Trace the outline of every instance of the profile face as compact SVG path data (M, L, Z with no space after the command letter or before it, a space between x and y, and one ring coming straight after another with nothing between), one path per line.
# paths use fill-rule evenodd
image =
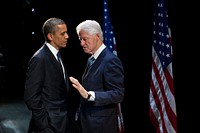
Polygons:
M98 48L97 49L98 43L98 38L97 34L91 35L86 32L82 30L82 31L79 32L79 38L81 47L82 46L85 53L90 54L95 53L95 52Z

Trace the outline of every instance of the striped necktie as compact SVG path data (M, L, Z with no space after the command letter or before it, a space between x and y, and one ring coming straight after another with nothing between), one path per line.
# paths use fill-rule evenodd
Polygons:
M88 58L87 65L86 69L84 73L84 77L87 75L90 68L95 61L95 59L92 55L92 57Z
M88 61L88 69L91 67L95 60L95 58L93 56L89 58Z

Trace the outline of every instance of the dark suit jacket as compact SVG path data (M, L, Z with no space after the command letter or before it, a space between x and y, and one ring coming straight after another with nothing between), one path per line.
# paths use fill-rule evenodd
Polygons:
M27 72L25 85L24 98L25 102L28 107L32 112L32 117L31 119L29 131L33 131L36 133L68 133L70 125L68 115L68 101L67 90L69 89L68 84L68 79L66 84L65 84L62 70L58 62L48 47L44 44L32 57L29 62ZM67 78L67 73L66 76Z
M82 78L82 84L87 91L95 91L95 101L91 102L93 101L82 100L81 104L80 115L79 117L81 122L81 125L83 133L117 133L117 103L119 103L123 101L124 93L124 72L123 67L121 62L117 56L110 52L108 48L105 48L101 53L87 73L84 74Z

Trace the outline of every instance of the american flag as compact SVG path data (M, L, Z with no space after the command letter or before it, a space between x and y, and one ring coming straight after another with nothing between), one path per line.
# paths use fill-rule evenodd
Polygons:
M117 55L116 48L116 42L113 30L113 27L111 22L108 8L107 1L108 0L104 0L104 11L103 26L104 42L113 53Z
M152 64L151 79L150 90L149 101L150 106L149 110L150 118L152 122L155 127L157 133L177 133L177 120L176 107L174 91L173 77L172 62L172 42L171 33L168 20L168 16L164 0L155 0L155 4L154 21L153 25L154 25L153 35L152 54Z
M113 30L113 27L111 23L108 7L107 2L107 0L104 0L104 10L103 25L103 29L104 43L110 50L111 51L116 55L117 55L116 46L116 42ZM121 110L121 104L119 103L117 104L118 118L118 133L122 133L124 132L124 128L123 117Z

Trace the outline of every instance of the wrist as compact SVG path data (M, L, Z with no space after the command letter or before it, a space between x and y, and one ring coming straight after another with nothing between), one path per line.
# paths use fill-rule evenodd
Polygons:
M90 99L91 95L92 94L86 93L88 94L87 99L88 101Z

